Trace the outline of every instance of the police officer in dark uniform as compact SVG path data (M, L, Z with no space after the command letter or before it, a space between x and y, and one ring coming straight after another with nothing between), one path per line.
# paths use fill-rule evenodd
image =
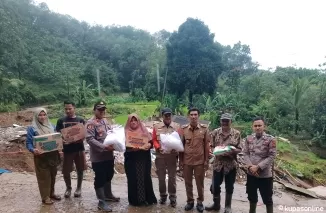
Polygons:
M99 209L104 211L111 212L112 210L105 201L119 202L121 198L116 197L112 194L111 181L113 177L114 173L114 162L113 147L110 145L102 145L107 135L107 131L111 128L109 124L105 118L106 107L105 103L101 101L95 104L93 109L94 111L94 117L87 121L86 126L87 131L86 138L87 143L90 145L90 159L92 163L92 168L95 174L94 189L95 187L96 194L99 201L98 206Z

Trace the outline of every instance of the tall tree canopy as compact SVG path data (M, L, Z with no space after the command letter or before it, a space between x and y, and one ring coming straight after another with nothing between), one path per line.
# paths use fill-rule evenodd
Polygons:
M212 94L215 89L218 76L223 71L222 58L222 49L220 44L214 42L214 34L210 33L208 26L198 19L189 18L179 27L178 31L172 34L167 45L167 57L168 79L168 86L169 92L177 94L180 98L188 89L189 93L189 102L192 103L193 94L201 94L205 92Z

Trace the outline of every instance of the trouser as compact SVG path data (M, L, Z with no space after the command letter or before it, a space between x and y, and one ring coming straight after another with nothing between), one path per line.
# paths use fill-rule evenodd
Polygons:
M94 187L96 189L104 187L104 186L106 183L111 181L114 175L114 160L107 160L109 161L96 162L92 162L92 168L95 174Z
M72 172L73 168L73 164L75 164L76 168L77 173L78 172L86 170L86 159L84 151L77 151L79 152L65 153L64 154L63 163L63 167L62 172L64 175L68 175Z
M184 165L183 169L183 173L184 177L186 190L187 196L187 203L192 203L194 202L193 193L193 185L192 183L193 179L193 175L194 173L197 190L198 194L197 203L202 203L204 200L204 182L205 172L204 165L202 164L200 165Z
M159 188L160 196L161 198L165 198L167 197L166 188L166 170L168 174L168 188L169 198L172 199L176 199L176 175L177 163L177 159L175 154L163 154L165 155L161 155L155 159L156 172L158 176L159 182Z
M220 171L216 171L214 170L213 174L213 178L211 188L210 190L214 197L216 197L220 196L221 190L221 185L223 182L223 178L225 181L225 185L226 193L229 194L233 194L235 179L236 181L236 169L234 169L230 171L226 174L224 174L223 169L223 167Z
M34 157L35 170L39 189L42 201L44 201L52 195L53 195L55 191L54 186L55 188L55 181L57 173L57 165L49 165L45 162L44 162L42 158L36 157Z
M248 199L250 202L251 203L256 203L258 202L258 198L257 189L259 189L260 194L265 205L273 205L273 201L272 197L273 193L273 179L272 177L268 178L259 178L251 175L247 175L246 192L248 195Z

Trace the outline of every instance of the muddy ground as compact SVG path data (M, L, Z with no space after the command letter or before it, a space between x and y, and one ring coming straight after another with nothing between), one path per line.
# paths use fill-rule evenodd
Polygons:
M65 212L70 213L97 212L97 202L93 185L93 181L87 179L83 183L83 193L81 198L71 198L56 202L53 206L45 206L41 204L35 174L25 172L23 173L7 173L0 175L0 212L31 213L44 213ZM126 177L122 174L114 176L113 185L114 194L121 197L120 203L112 204L114 212L137 213L135 212L150 213L156 212L159 213L184 212L183 207L186 201L184 182L179 180L177 184L178 186L177 194L178 198L178 205L176 209L171 208L166 205L157 205L150 207L128 207ZM324 207L326 213L326 200L311 199L285 192L280 189L276 189L274 196L275 208L274 212L286 212L278 210L278 205L295 206L306 206ZM248 203L245 191L245 185L241 184L235 184L235 190L232 203L234 213L248 212ZM63 195L65 188L64 182L60 173L57 177L56 190L58 194ZM205 204L211 203L212 198L209 192L210 179L205 179ZM265 212L265 208L260 198L259 199L257 213L261 213ZM157 178L153 178L154 191L158 197L158 182ZM224 193L223 184L222 189L222 207L224 207ZM76 180L73 178L73 186L76 186ZM196 196L196 189L193 194ZM275 188L279 187L276 183ZM87 171L91 174L93 172Z

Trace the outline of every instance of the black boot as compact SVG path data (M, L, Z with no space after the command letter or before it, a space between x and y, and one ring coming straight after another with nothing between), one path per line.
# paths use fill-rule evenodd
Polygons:
M80 197L81 195L81 189L83 178L83 171L79 171L77 174L77 186L76 190L74 194L74 197Z
M69 198L71 195L71 189L72 191L71 182L71 178L69 173L68 175L64 175L64 179L66 186L66 190L64 194L65 199L66 198Z
M256 213L256 211L257 203L250 203L250 206L249 213Z
M231 207L232 195L233 194L226 194L225 199L225 213L232 213Z
M119 197L115 197L112 192L111 183L112 182L107 182L104 187L105 199L107 201L115 202L119 202L120 200L120 198Z
M198 212L203 212L204 210L205 209L203 204L201 203L197 203L196 208Z
M266 212L269 213L273 213L273 205L266 205Z
M95 189L97 198L99 201L98 205L98 209L104 211L108 212L112 212L112 210L105 201L104 189L103 187L101 188Z
M189 211L193 209L194 208L194 204L192 201L191 203L187 203L185 207L184 208L185 211Z
M166 203L167 199L167 197L165 196L161 196L161 197L159 201L160 204L163 205Z
M213 210L217 211L220 210L220 200L221 200L220 196L217 196L213 198L213 204L204 208L206 209L204 210L209 211L215 211Z

